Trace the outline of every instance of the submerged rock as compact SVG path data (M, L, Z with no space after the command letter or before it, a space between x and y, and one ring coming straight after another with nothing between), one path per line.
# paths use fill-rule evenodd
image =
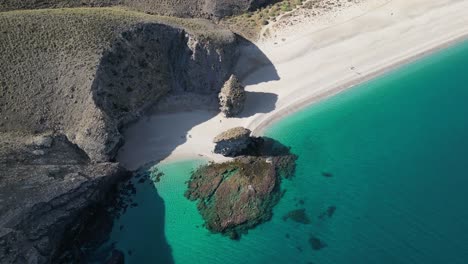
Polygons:
M336 206L332 206L328 207L326 211L325 211L319 215L319 219L323 220L326 217L331 218L334 214L336 210Z
M319 238L312 235L311 235L309 239L309 243L311 246L313 250L320 250L326 247L327 245L320 239Z
M299 209L291 211L284 216L283 215L283 220L287 220L290 219L296 222L304 224L309 224L311 223L310 219L306 213L306 210L304 209Z
M243 85L239 81L235 75L231 75L231 77L226 82L222 88L218 96L220 105L220 109L223 114L227 117L232 117L238 115L243 109L246 98L246 94Z
M125 262L125 257L123 252L119 250L113 250L110 259L105 263L108 264L124 264Z

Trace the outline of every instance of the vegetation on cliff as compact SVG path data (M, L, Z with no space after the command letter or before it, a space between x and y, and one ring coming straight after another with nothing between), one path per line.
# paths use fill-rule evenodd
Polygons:
M63 133L95 160L108 160L114 155L121 141L120 128L139 115L146 105L153 103L169 92L177 89L184 93L186 89L203 94L217 93L228 76L234 55L235 37L232 33L204 20L193 20L160 17L110 8L94 9L88 8L0 12L0 71L2 75L0 86L0 110L3 118L0 122L0 133L42 133L51 131Z
M268 25L271 21L275 21L277 17L295 9L303 4L307 0L282 0L278 1L271 1L270 4L255 10L250 10L242 14L227 17L221 22L237 33L240 34L249 39L256 40L259 36L260 31L263 26Z

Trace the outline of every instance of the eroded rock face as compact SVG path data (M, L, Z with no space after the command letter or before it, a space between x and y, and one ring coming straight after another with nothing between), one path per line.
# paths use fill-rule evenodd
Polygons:
M103 208L114 197L114 186L128 174L116 163L111 163L122 140L120 131L129 122L139 117L146 107L169 95L190 94L212 98L213 104L217 108L217 94L229 75L235 54L236 37L231 31L220 30L208 22L191 21L189 24L204 32L200 35L180 26L154 21L153 17L120 10L101 9L97 11L72 9L68 10L38 10L26 12L0 12L0 24L21 26L2 28L0 43L0 61L9 63L0 63L0 202L0 258L2 263L61 263L71 263L80 260L80 243L85 231L107 231L108 225L94 228L98 215L106 214ZM65 3L65 1L48 1L43 5ZM23 6L28 8L28 1L18 1Z
M272 215L272 209L277 203L281 196L280 182L282 178L290 178L294 173L296 156L290 153L289 149L278 142L268 138L251 138L249 130L240 127L229 130L217 137L218 146L227 146L223 151L230 153L235 150L245 152L249 155L238 157L231 161L219 164L213 163L201 167L193 173L189 183L189 188L185 196L191 200L198 200L198 208L205 221L207 228L213 232L227 235L234 239L238 238L249 229L270 219Z
M114 163L91 163L83 151L74 146L63 136L53 137L48 135L30 139L32 140L2 137L0 147L0 258L2 263L51 263L65 253L73 260L79 259L70 251L79 240L78 234L84 234L83 231L94 231L89 223L97 219L96 215L106 212L105 208L115 195L116 184L127 176L127 172ZM42 155L36 155L35 151L42 151ZM27 145L23 142L33 142Z
M21 30L6 27L0 40L0 61L9 62L7 66L1 67L0 88L0 133L18 133L27 134L57 132L64 134L73 143L78 145L94 161L109 161L114 157L122 142L121 128L138 117L150 105L169 95L190 94L213 99L213 108L217 104L216 97L230 73L236 51L236 37L231 32L207 25L219 38L214 40L191 33L180 27L138 20L148 19L126 13L121 14L116 11L103 10L95 14L91 12L83 14L78 11L68 11L66 18L58 11L33 11L27 14L10 15L6 12L0 15L0 23L5 24L21 24ZM51 37L42 38L51 35L47 26L36 28L37 21L56 26ZM25 39L42 44L44 48L31 45L15 45L15 43L24 43ZM94 27L88 27L81 16L86 17ZM69 39L77 39L71 45ZM197 26L203 28L203 23Z
M220 109L222 113L223 113L225 117L233 117L241 113L244 108L246 98L246 94L243 86L240 82L235 75L231 75L222 88L219 94L219 99Z
M250 137L251 131L248 129L241 127L235 127L224 132L220 134L214 139L215 147L214 152L222 155L228 157L234 157L242 155L246 155L252 152L256 147L259 140L256 138Z

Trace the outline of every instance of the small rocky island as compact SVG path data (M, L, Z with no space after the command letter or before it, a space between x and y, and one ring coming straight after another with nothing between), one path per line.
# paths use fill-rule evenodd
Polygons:
M291 153L289 149L275 140L264 137L250 137L251 131L241 127L237 127L224 132L215 138L215 152L231 157L236 157L231 161L220 163L212 163L200 167L193 173L188 183L189 188L186 193L186 197L193 201L198 200L197 207L205 221L205 225L212 232L226 235L233 239L239 239L241 235L257 225L269 220L272 216L272 209L278 202L282 196L281 183L282 178L289 178L293 175L297 156Z

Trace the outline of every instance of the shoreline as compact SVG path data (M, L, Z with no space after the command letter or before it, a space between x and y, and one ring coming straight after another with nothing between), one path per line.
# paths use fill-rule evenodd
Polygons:
M319 17L307 18L290 26L275 26L270 26L276 30L271 38L257 43L257 49L261 50L271 62L266 64L258 63L258 54L253 54L248 48L242 50L237 69L249 75L242 76L241 81L246 85L247 99L241 117L225 118L220 114L201 110L149 116L132 125L124 135L126 139L117 159L126 168L132 170L150 162L169 162L194 158L207 159L216 162L222 162L230 159L213 153L214 145L213 138L223 131L238 126L242 126L252 130L255 136L261 135L268 126L289 115L315 103L394 70L424 57L468 39L468 2L456 0L435 0L428 4L425 0L414 0L409 3L405 0L393 0L382 6L382 0L366 0L358 5ZM296 22L296 16L284 18Z
M331 89L327 89L322 93L292 102L284 108L280 109L274 114L269 116L261 121L253 127L247 124L247 128L252 129L252 135L259 136L263 135L263 134L267 128L279 121L306 108L311 107L315 104L339 94L354 88L354 87L383 76L399 69L399 68L425 58L434 54L450 48L468 40L468 32L457 37L447 40L447 42L440 43L426 50L421 51L421 52L400 60L376 70L361 77L339 85Z

